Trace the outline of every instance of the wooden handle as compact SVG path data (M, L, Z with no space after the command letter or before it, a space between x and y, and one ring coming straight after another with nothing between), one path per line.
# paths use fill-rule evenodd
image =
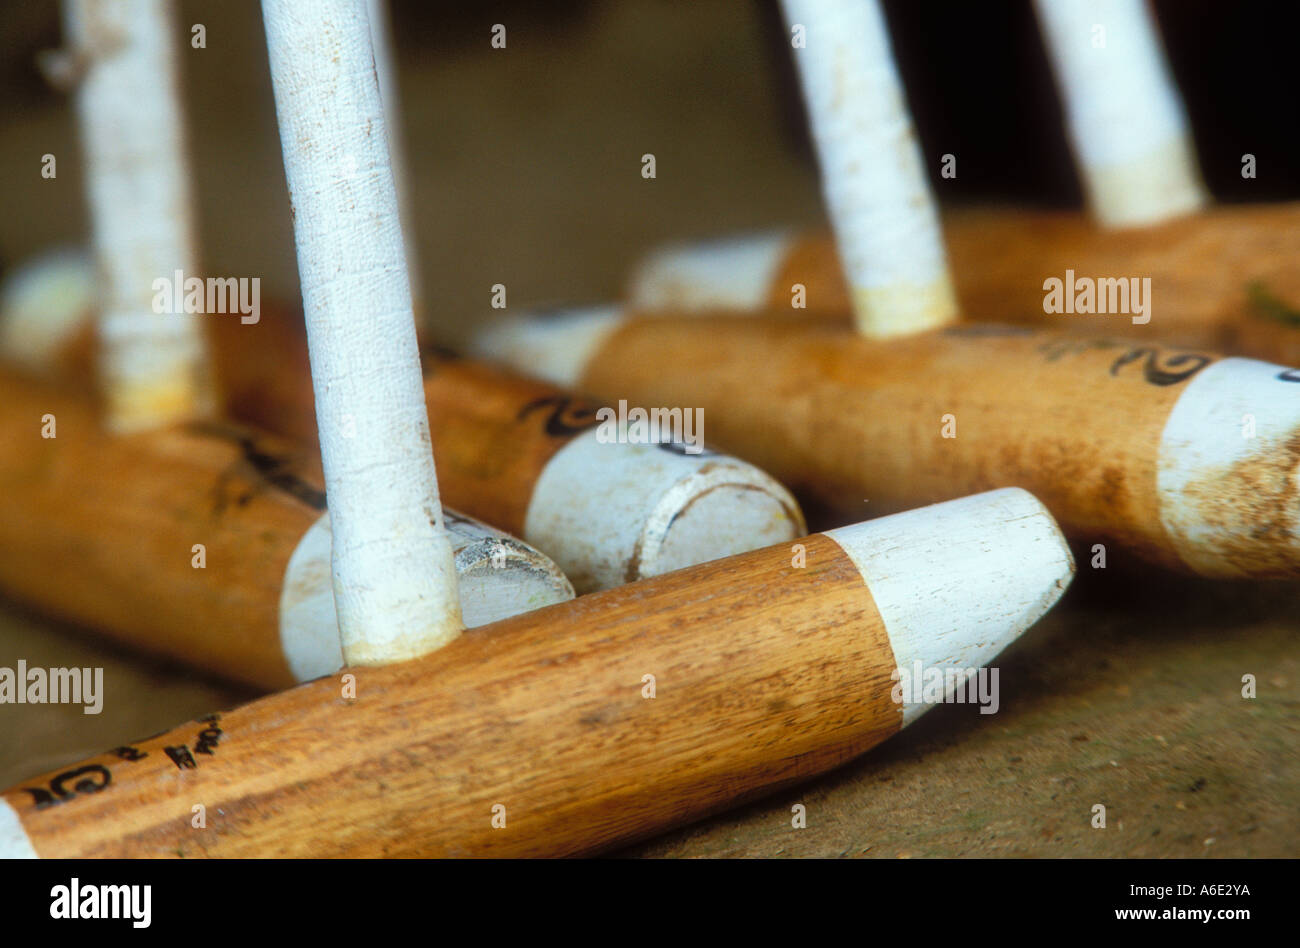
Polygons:
M128 436L106 434L91 401L0 370L0 495L5 499L0 522L0 584L8 594L68 620L79 622L220 675L282 688L294 682L279 643L279 600L287 563L296 546L322 512L324 501L318 464L281 444L230 425L202 424Z
M1113 334L1246 356L1288 365L1300 363L1300 211L1300 203L1212 207L1195 215L1151 227L1107 231L1079 212L967 208L944 214L945 236L962 311L968 320L1024 324L1091 334ZM835 247L828 234L809 234L777 240L765 234L729 241L730 257L745 256L755 286L736 288L736 268L707 265L716 252L708 245L672 248L648 258L634 280L633 302L661 309L696 310L724 305L749 309L763 307L795 317L849 321L851 301ZM1046 279L1065 280L1067 271L1088 279L1150 278L1151 321L1135 324L1129 315L1052 314L1044 311ZM805 308L792 308L792 286L802 286Z
M424 387L440 489L448 504L525 539L551 556L583 593L804 535L806 528L797 503L781 485L750 464L697 448L698 454L666 452L655 445L604 442L598 429L601 403L504 369L427 346L423 351ZM233 321L213 328L218 368L233 412L272 431L310 431L312 407L301 334L283 314L271 312L259 326L245 327Z
M1144 557L1209 576L1292 577L1300 574L1300 452L1300 369L1130 341L993 325L973 325L886 341L859 339L843 326L776 318L624 318L601 312L519 318L483 332L479 351L510 355L510 338L524 336L533 350L553 342L569 345L580 330L598 341L579 379L567 379L610 398L701 405L719 444L751 458L803 493L847 513L868 500L874 510L903 508L997 486L1020 485L1037 493L1079 541L1108 540Z
M598 402L504 368L461 358L446 350L426 345L421 351L425 397L431 424L434 458L442 494L452 506L518 536L523 536L533 490L553 456L579 435L596 427ZM229 320L210 329L219 377L232 416L262 429L315 442L315 417L304 333L290 311L275 308L252 330Z
M220 675L274 689L334 671L342 664L329 568L330 535L319 458L280 439L229 423L202 423L129 437L102 432L92 400L0 370L0 587L13 596L59 616ZM467 619L474 625L571 597L573 588L549 559L520 541L447 510Z
M561 856L609 847L696 818L775 786L826 771L885 739L923 707L894 703L891 676L897 667L981 667L1048 609L1068 583L1073 565L1049 515L1024 491L1002 491L806 538L797 551L782 545L679 571L469 631L437 653L391 667L350 669L23 783L0 797L0 855L81 856ZM198 805L204 808L206 829L193 825Z
M335 675L132 746L129 760L110 753L29 782L5 795L40 856L509 856L570 854L628 839L710 812L761 786L808 776L848 759L892 734L901 721L888 696L893 659L879 616L857 570L830 539L808 538L808 568L794 570L787 550L764 551L631 586L472 632L423 659L388 667L356 669L356 700L345 699ZM755 609L753 589L781 589L772 602ZM206 806L208 829L191 828L191 808ZM656 677L656 698L641 697L646 674ZM493 829L493 806L504 806L505 828Z

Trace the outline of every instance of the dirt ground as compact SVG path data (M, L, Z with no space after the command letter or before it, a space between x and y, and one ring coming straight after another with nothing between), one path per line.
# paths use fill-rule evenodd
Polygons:
M1094 572L1085 561L1067 599L1000 660L1001 709L986 717L970 706L939 706L900 736L831 775L628 849L627 855L655 857L1300 856L1300 663L1295 645L1300 592L1294 584L1228 584L1113 568ZM611 300L639 254L666 240L763 227L811 225L823 219L815 174L790 118L789 93L772 55L771 23L755 5L713 0L690 4L622 1L557 4L543 15L527 4L508 5L508 49L489 49L490 16L398 9L405 122L427 318L442 339L453 341L486 310L492 283L507 283L510 303ZM297 291L291 232L260 22L252 0L226 4L181 3L181 21L206 24L208 49L185 51L184 66L204 259L210 273L261 277L264 295L292 299ZM252 693L106 645L91 632L54 625L15 604L0 604L0 665L103 666L107 693L102 715L82 715L80 707L0 705L0 787L251 697ZM47 246L81 240L86 227L74 129L67 103L30 76L29 54L58 40L52 9L0 14L3 79L11 93L0 118L0 162L7 212L0 216L0 260L8 266ZM656 153L658 178L641 179L641 155ZM58 178L40 179L44 153L58 155ZM791 827L793 805L805 805L807 828ZM1257 698L1242 698L1242 676L1257 679ZM1091 827L1095 804L1106 806L1106 829Z

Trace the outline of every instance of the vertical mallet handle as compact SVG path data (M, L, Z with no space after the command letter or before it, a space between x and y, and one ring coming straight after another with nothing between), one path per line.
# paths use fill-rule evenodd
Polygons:
M442 519L422 385L411 298L383 110L377 81L365 0L263 0L263 14L296 239L325 480L333 532L333 575L339 623L347 664L380 664L418 656L454 638L461 629L452 550Z
M68 46L85 63L75 97L86 170L87 193L98 265L104 282L104 297L99 321L100 355L108 427L123 432L154 429L211 411L211 392L199 315L174 311L183 286L170 293L156 293L155 281L164 280L166 285L195 276L196 253L188 164L185 156L172 6L162 0L66 0L64 14ZM163 312L154 311L159 297L167 302Z
M1208 202L1183 106L1162 49L1160 39L1145 0L1036 0L1035 6L1064 101L1070 141L1093 215L1106 227L1145 226L1198 210Z
M858 330L868 337L885 337L927 330L956 320L957 304L950 279L937 213L892 55L885 21L877 0L781 0L795 43L802 28L804 44L793 49L821 169L824 196L849 284Z

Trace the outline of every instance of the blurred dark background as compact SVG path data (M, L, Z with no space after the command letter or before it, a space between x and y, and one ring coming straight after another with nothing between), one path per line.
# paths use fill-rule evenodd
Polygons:
M566 0L457 4L395 0L393 11L416 238L431 323L450 341L483 312L491 284L505 282L511 303L604 300L620 292L628 268L645 250L665 240L751 228L818 223L824 216L785 29L775 0ZM1064 139L1059 103L1029 2L892 1L884 5L935 191L945 203L994 201L1077 207L1082 199ZM207 49L181 48L203 257L210 272L263 277L264 293L296 299L296 274L259 7L253 0L219 3L180 2L178 25L205 24ZM1291 70L1299 15L1294 3L1167 0L1154 5L1191 118L1207 183L1220 201L1263 201L1300 197L1300 135ZM0 81L5 89L0 146L6 209L0 224L0 263L10 265L48 244L80 240L86 229L73 121L65 94L49 89L34 66L35 54L60 43L56 3L6 7L0 15ZM58 180L39 178L40 156L48 151L60 157ZM956 179L938 179L939 157L949 151L959 158ZM493 50L488 39L494 23L507 25L507 49ZM658 178L640 178L640 155L656 154ZM1241 155L1256 155L1258 178L1240 178Z

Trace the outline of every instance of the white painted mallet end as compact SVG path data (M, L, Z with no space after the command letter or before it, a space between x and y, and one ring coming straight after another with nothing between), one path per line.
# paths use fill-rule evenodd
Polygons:
M908 669L917 661L926 669L969 669L984 666L1050 610L1071 582L1076 568L1069 548L1053 517L1032 494L1009 487L827 531L862 572L883 619L899 668ZM926 709L926 704L904 702L904 724L910 723Z
M792 233L781 231L720 238L704 241L671 244L654 250L636 266L629 282L628 305L645 309L744 311L759 309L768 303L770 289L777 279L781 265L795 237Z
M465 515L443 511L452 542L464 626L472 628L574 598L574 590L568 579L548 557L516 538ZM292 674L302 682L335 672L345 664L331 579L332 538L328 513L321 516L298 543L286 568L279 606L281 647Z
M697 454L689 453L679 444L604 443L597 428L575 438L554 456L535 485L525 523L524 537L554 558L580 593L604 589L803 536L807 530L798 504L784 487L760 469L744 461L703 449Z
M1199 575L1218 577L1294 577L1300 560L1300 370L1246 358L1224 358L1209 364L1193 377L1172 409L1161 435L1157 476L1161 522L1182 559Z
M605 340L617 329L624 319L624 309L616 304L553 309L535 308L516 315L496 319L475 334L467 344L468 351L477 356L506 364L519 371L564 387L578 387L585 368Z
M54 371L70 339L90 323L98 306L100 288L92 258L84 249L68 247L42 253L24 262L6 277L0 288L0 356L37 371Z
M17 814L7 802L0 798L0 860L13 859L32 859L39 858Z

